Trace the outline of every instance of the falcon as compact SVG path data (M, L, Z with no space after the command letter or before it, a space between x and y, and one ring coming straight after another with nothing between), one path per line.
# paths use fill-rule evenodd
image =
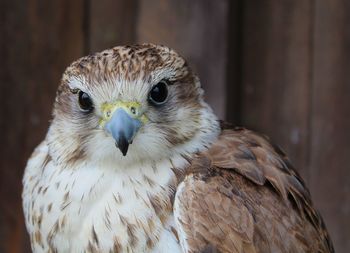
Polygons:
M53 109L53 118L46 136L42 143L37 147L28 161L23 178L23 205L27 229L29 233L33 252L171 252L235 252L239 253L278 252L333 252L331 240L320 215L313 207L308 189L284 153L265 137L254 132L219 121L204 98L199 79L180 55L168 47L149 44L116 47L84 57L72 63L65 71L58 89Z

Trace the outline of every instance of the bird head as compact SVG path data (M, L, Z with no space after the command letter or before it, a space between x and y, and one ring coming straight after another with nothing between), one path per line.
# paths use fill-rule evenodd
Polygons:
M166 47L149 44L116 47L78 59L69 66L64 73L59 87L54 105L53 118L47 139L51 156L59 163L65 163L91 160L101 162L110 161L114 163L130 163L148 160L158 160L178 154L184 155L202 150L214 140L218 134L219 124L211 109L203 100L203 92L198 78L189 67L184 59L173 50Z

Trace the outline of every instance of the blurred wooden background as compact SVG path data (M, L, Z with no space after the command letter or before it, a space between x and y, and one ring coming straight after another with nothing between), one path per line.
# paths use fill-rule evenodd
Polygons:
M346 0L145 0L26 0L0 1L0 180L1 184L0 233L0 252L30 252L24 225L21 207L21 179L26 160L35 146L43 139L49 123L51 107L63 69L73 60L88 53L121 44L140 42L151 42L164 44L174 48L186 57L200 75L208 100L220 116L233 122L265 133L284 148L305 179L311 191L315 205L320 209L334 242L337 252L350 252L350 1Z

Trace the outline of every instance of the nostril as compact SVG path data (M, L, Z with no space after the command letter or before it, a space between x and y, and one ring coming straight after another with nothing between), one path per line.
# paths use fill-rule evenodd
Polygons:
M135 107L131 107L130 110L132 114L136 114L136 108Z

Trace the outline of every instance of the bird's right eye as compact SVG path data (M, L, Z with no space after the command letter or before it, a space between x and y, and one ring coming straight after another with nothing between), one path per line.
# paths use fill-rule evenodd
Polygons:
M78 95L79 103L80 108L85 112L91 112L93 109L93 103L91 97L86 93L82 91L79 91Z

